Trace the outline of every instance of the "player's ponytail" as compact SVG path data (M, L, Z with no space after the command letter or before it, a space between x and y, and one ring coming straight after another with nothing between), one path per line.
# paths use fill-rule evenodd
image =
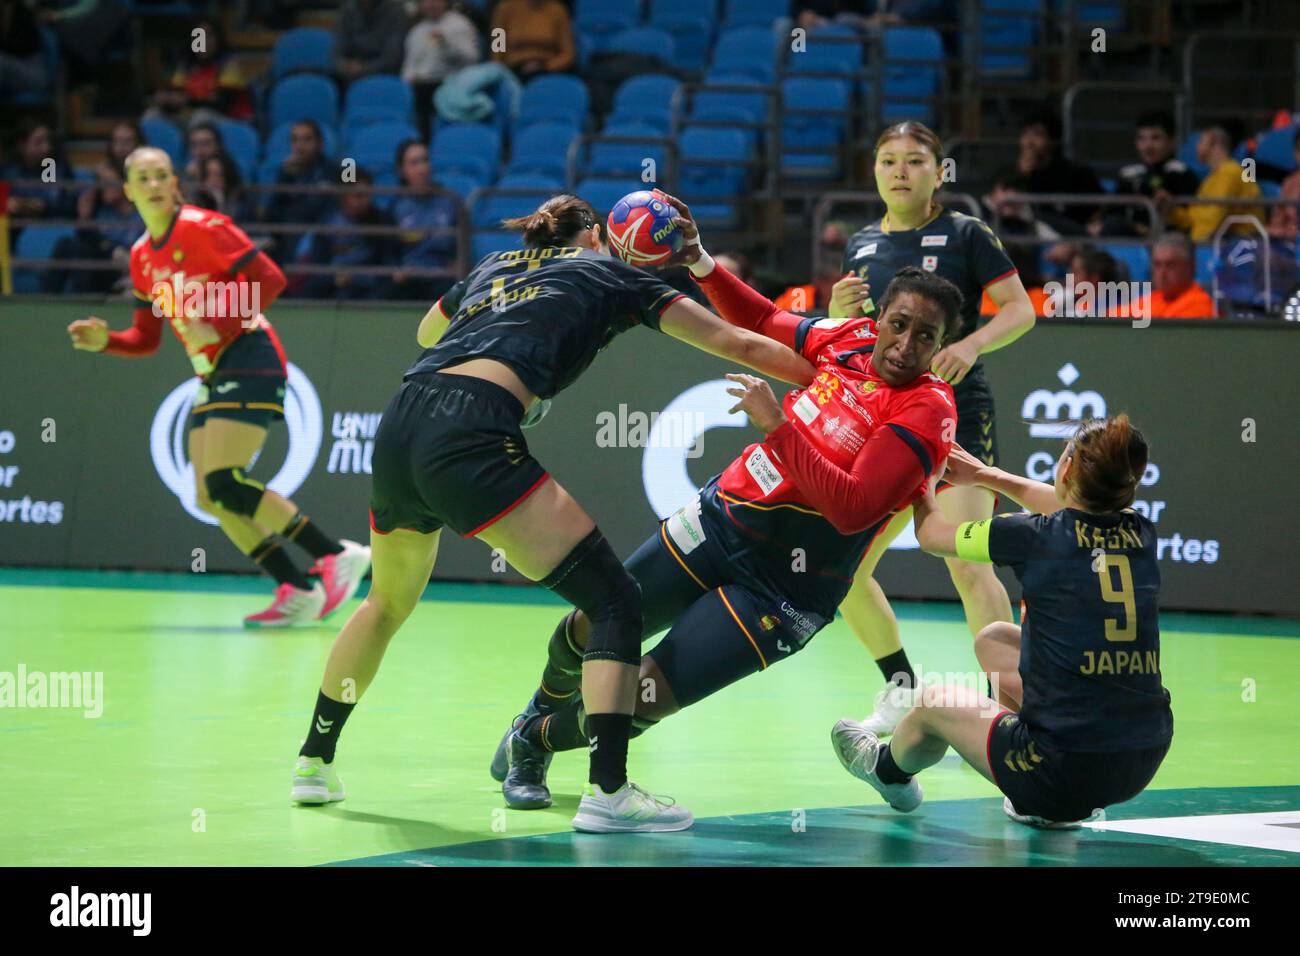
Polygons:
M1132 504L1148 462L1148 446L1140 431L1130 421L1126 412L1106 419L1093 419L1082 423L1071 441L1067 453L1073 461L1068 483L1073 494L1088 511L1103 513L1120 511Z
M502 220L502 226L507 229L521 232L526 248L536 248L569 245L579 233L594 226L600 231L600 220L593 207L584 200L570 194L561 194L548 199L534 212L525 216Z

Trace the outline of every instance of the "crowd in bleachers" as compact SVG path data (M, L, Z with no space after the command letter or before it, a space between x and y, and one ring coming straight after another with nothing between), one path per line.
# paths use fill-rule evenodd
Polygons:
M97 169L78 171L76 184L40 183L43 161L61 154L51 125L29 122L8 145L0 178L23 181L10 192L11 217L75 221L75 225L14 227L17 257L101 262L100 270L20 270L19 291L107 291L122 280L116 269L142 225L121 193L121 158L144 142L171 155L188 201L229 214L269 249L290 275L289 296L428 299L487 252L516 247L518 239L498 226L559 190L570 190L601 209L652 181L685 197L706 228L741 237L754 225L753 197L795 188L830 189L854 173L855 150L876 124L910 118L941 126L949 100L950 60L962 41L959 0L573 0L421 1L344 0L333 31L314 26L286 28L276 40L265 76L246 77L215 20L194 17L205 42L180 47L164 89L152 93L139 120L118 122ZM1153 274L1149 249L1134 242L1171 229L1191 235L1196 277L1209 283L1206 243L1229 213L1256 216L1295 263L1296 206L1255 207L1246 202L1262 195L1300 199L1296 124L1287 119L1253 139L1240 130L1211 125L1177 141L1173 115L1147 113L1137 121L1133 162L1109 179L1064 155L1060 119L1047 111L1025 118L1015 161L977 198L1001 235L1033 242L1011 247L1030 288L1086 262L1102 273L1142 281ZM33 96L43 87L38 67L63 40L43 4L0 0L0 93ZM1030 22L1012 14L1050 0L1005 0L981 20L982 72L1010 76L1030 68L1022 52L998 52L998 39L1033 39ZM1007 196L1055 193L1146 197L1156 213L1143 206L1012 202ZM291 23L295 0L255 0L249 14ZM821 304L830 275L830 253L812 264L810 309ZM1238 162L1251 149L1260 166L1256 182L1243 182ZM1243 199L1243 206L1187 205L1175 197ZM1120 15L1117 4L1096 3L1090 16L1101 23ZM120 28L102 8L91 23L101 32Z

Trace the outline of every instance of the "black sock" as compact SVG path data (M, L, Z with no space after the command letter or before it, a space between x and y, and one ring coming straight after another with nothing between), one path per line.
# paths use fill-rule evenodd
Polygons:
M900 648L900 650L877 660L876 663L886 680L897 683L901 686L916 687L917 683L915 674L904 650ZM907 683L903 685L902 678L906 678Z
M325 556L341 553L344 547L337 541L328 536L302 512L298 511L281 532L282 537L297 544L304 549L313 557L318 559Z
M585 725L586 715L579 699L576 703L563 706L548 714L533 716L521 729L521 734L530 744L549 752L559 752L578 749L589 744Z
M312 718L308 736L299 752L301 756L322 758L327 764L333 761L338 738L349 715L355 707L355 703L344 703L333 700L320 691Z
M905 784L912 779L912 775L902 771L894 761L890 746L886 743L881 748L879 752L875 770L877 776L884 784Z
M621 788L627 782L626 763L632 716L627 714L602 713L587 715L587 727L590 743L590 759L589 782L599 785L605 793L609 794Z
M274 538L268 537L258 544L248 556L280 584L288 583L299 589L308 590L312 587L306 576L294 563L281 546Z
M559 709L572 699L581 686L582 674L582 650L576 647L572 638L573 619L576 612L572 612L564 617L553 633L548 644L548 660L544 669L536 701L538 707L544 713Z

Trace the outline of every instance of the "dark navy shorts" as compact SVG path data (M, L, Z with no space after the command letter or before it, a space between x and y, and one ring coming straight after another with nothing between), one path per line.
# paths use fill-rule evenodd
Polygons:
M668 634L647 654L657 663L679 706L688 706L749 675L765 669L797 653L827 622L827 618L795 603L764 581L761 574L749 567L747 539L712 517L698 498L660 524L659 528L624 564L642 590L645 636L651 636L668 627Z
M514 509L546 480L548 474L530 454L520 426L525 410L514 394L495 384L477 378L435 372L418 375L405 381L384 412L376 435L372 461L371 528L382 535L399 528L428 534L446 525L463 536L474 536Z
M998 455L995 408L992 392L981 369L963 380L954 391L958 414L955 442L965 450L988 465L997 465Z
M1013 712L999 714L991 726L987 742L987 756L998 787L1011 801L1017 812L1059 822L1087 819L1095 810L1132 799L1150 783L1168 751L1169 743L1157 747L1113 753L1088 753L1059 751L1035 739L1032 730Z
M219 358L216 367L200 383L191 408L190 428L201 428L209 418L222 418L244 422L266 428L274 421L283 420L287 381L285 369L270 337L264 331L257 330L246 333L231 343Z

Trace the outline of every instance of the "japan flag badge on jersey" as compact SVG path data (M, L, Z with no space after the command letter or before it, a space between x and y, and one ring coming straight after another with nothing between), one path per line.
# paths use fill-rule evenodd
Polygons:
M933 272L937 270L938 257L935 255L928 255L923 257L922 262L922 267L924 270Z

